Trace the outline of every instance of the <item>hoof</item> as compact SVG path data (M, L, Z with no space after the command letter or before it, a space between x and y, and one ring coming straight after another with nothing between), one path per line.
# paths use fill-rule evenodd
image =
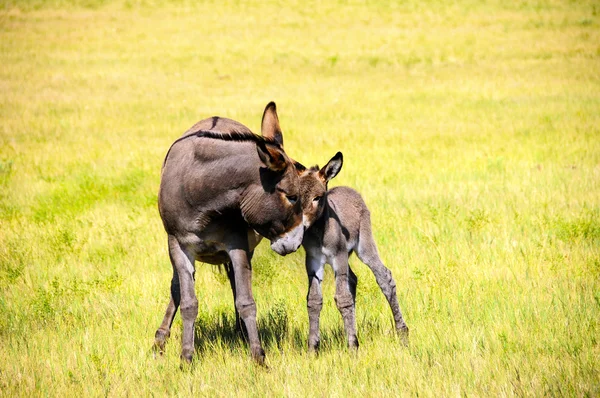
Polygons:
M320 347L320 342L319 340L315 340L313 341L309 340L308 347L308 352L312 354L318 355Z
M166 342L169 336L169 332L165 332L160 330L158 330L155 335L155 340L153 346L154 358L155 356L156 359L157 355L162 356L164 354Z
M195 362L189 357L184 357L183 355L181 356L180 357L180 363L179 367L181 371L188 371L192 369L195 364Z
M155 342L152 348L153 355L155 359L162 357L164 354L164 343L161 345L156 342Z
M194 362L191 357L186 357L182 356L180 356L180 364L179 366L180 370L185 371L191 371L195 364L195 360Z
M170 332L159 329L155 334L154 349L160 351L161 355L164 351L164 349L166 342L170 335Z
M193 361L193 357L194 351L192 350L188 350L184 349L181 354L180 357L182 365L185 364L191 364Z
M266 364L266 356L264 351L261 346L257 348L251 349L252 358L256 364L262 367L267 368L269 367Z
M164 352L164 350L162 350L154 345L152 349L152 353L155 360L157 360L163 358Z
M401 326L396 331L402 345L407 346L409 345L409 328L405 325Z

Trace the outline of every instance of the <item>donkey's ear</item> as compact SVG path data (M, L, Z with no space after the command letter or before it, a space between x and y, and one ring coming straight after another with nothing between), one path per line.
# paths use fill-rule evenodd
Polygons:
M343 156L341 152L337 152L335 156L332 158L330 160L324 167L319 170L319 175L322 180L326 183L335 177L340 171L342 167L343 163Z
M257 152L261 161L272 171L283 171L287 165L285 157L282 150L272 145L265 144L264 142L257 142Z
M300 163L296 161L293 161L295 167L298 173L299 174L304 173L302 172L306 171L306 167Z
M283 148L283 137L278 118L276 110L276 106L275 102L271 101L266 107L263 114L261 125L261 133L263 137L269 138L275 140Z

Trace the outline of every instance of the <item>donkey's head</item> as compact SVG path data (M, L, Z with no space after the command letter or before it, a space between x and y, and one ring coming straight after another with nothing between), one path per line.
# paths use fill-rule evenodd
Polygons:
M321 170L317 165L308 169L296 162L296 167L300 172L300 199L302 207L303 221L303 225L307 230L322 215L325 205L327 188L328 182L336 176L342 168L343 162L343 156L341 152L337 152Z
M286 155L283 149L283 139L276 111L275 103L270 102L265 109L262 121L262 135L270 140L257 142L257 150L260 160L266 166L260 169L260 176L262 188L261 192L254 194L246 204L242 206L242 210L246 215L246 219L252 228L271 241L271 248L279 254L284 255L296 251L302 243L304 228L302 221L302 210L300 196L299 174L295 167L295 163Z

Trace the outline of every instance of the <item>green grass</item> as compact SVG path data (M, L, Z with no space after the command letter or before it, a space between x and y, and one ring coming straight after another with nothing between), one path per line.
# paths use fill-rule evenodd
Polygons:
M600 8L594 1L480 2L266 2L116 1L70 0L41 1L3 0L0 7L0 396L27 395L375 396L398 395L453 396L599 396L600 392ZM179 368L181 321L177 316L164 359L154 360L150 349L168 300L170 269L166 240L155 202L163 158L171 142L199 119L216 115L234 118L258 132L262 110L269 100L276 100L288 154L306 164L323 163L341 149L346 163L333 185L349 185L361 191L370 208L380 253L397 281L400 304L411 330L411 345L405 349L394 336L390 312L369 270L354 258L351 263L359 278L357 316L361 348L357 354L346 351L341 320L333 301L333 275L329 269L325 279L321 356L307 355L306 281L302 251L282 259L261 244L254 259L254 292L270 371L254 366L245 345L233 336L233 302L226 277L209 265L197 265L197 292L200 304L196 365L187 371Z

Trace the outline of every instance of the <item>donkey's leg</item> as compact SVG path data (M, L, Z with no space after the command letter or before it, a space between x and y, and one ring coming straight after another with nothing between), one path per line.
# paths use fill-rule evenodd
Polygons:
M170 335L170 331L173 320L180 304L180 294L179 279L176 268L173 265L173 275L170 288L171 294L170 301L167 307L165 315L163 320L155 335L154 350L161 355L164 353L165 345L166 341Z
M256 319L256 305L252 293L252 274L251 265L249 259L249 252L241 248L234 248L227 251L233 265L236 291L235 305L238 312L245 325L246 329L252 357L259 364L264 365L265 358L265 354L259 339L258 330Z
M236 295L235 277L234 275L233 264L230 262L224 265L225 266L232 291L233 296L234 300L235 318L235 329L236 333L240 334L243 338L247 340L247 332L244 324L241 320L238 309L235 305Z
M195 259L191 253L182 247L174 236L169 235L169 253L174 268L179 278L181 314L183 319L183 325L182 348L181 358L187 362L191 362L194 351L194 326L198 311L198 302L194 288L194 278L195 270L194 263Z
M380 288L385 296L390 306L394 318L396 331L407 337L409 330L404 320L398 303L396 291L396 285L391 272L382 262L379 256L376 244L373 237L371 229L370 217L365 217L361 222L359 236L358 247L356 251L357 255L361 261L367 265L372 271Z
M308 282L307 305L309 320L309 328L308 345L309 351L317 352L320 344L320 333L319 329L320 313L322 309L323 303L321 284L323 280L324 268L325 259L321 256L321 258L313 256L307 251L305 263L308 277Z
M348 340L348 346L351 348L358 348L359 345L356 333L356 328L355 305L354 298L350 289L348 256L347 252L343 251L334 257L332 266L334 270L336 287L335 300L337 307L343 318Z

